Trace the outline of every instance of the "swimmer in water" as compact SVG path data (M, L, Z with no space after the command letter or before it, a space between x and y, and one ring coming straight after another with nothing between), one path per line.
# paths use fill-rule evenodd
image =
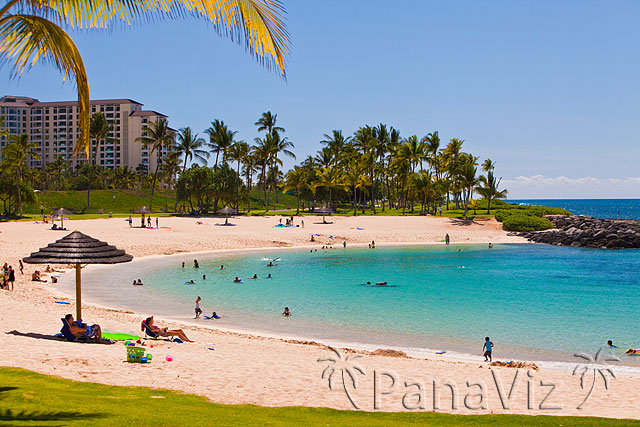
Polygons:
M191 284L193 284L196 283L192 280L191 280L185 283Z
M199 264L197 260L195 258L194 260L194 268L199 268Z
M270 263L266 265L269 267L270 267L274 266L273 262L268 262Z
M238 277L235 277L234 281L235 283L239 283L243 281Z
M220 270L223 270L224 268L224 267L222 264Z
M257 274L253 274L255 275L251 278L254 279L258 279L258 278Z
M273 278L272 277L270 273L269 273L267 277L269 279Z
M291 313L288 306L285 306L284 310L282 314L285 317L290 317L291 315Z
M206 280L206 275L203 275L202 279L203 277L203 280Z

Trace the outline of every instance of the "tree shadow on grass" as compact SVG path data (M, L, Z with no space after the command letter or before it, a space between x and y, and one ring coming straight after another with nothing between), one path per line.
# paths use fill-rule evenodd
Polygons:
M65 421L91 419L104 418L109 415L97 413L96 414L84 413L73 411L40 411L18 410L0 408L0 422L11 421ZM2 394L3 393L19 390L19 387L0 387L0 401L6 399L7 396Z
M73 411L29 411L27 410L15 411L11 409L0 409L0 421L65 421L89 419L105 418L108 414L96 414L84 413Z

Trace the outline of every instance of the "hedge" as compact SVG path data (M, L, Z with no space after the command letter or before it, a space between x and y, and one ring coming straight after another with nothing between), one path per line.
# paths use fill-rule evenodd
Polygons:
M503 229L510 231L539 231L554 228L554 225L546 219L531 215L517 213L519 214L512 214L505 217L503 221Z

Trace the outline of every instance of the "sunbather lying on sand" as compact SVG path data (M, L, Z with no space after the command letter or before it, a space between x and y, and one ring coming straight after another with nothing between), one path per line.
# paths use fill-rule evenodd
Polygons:
M170 330L167 328L161 328L155 325L154 324L154 319L152 315L145 320L146 325L154 332L164 337L169 336L174 336L186 342L192 342L181 329Z

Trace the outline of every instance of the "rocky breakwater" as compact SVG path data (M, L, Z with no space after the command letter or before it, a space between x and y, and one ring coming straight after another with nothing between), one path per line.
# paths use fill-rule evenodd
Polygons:
M626 220L601 219L584 216L546 216L546 218L554 224L555 228L547 231L518 233L518 235L526 238L533 242L576 247L600 248L613 249L640 248L640 221Z

